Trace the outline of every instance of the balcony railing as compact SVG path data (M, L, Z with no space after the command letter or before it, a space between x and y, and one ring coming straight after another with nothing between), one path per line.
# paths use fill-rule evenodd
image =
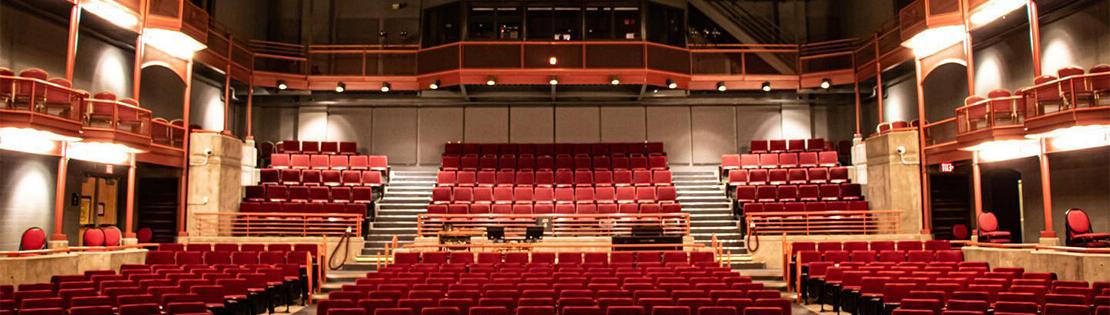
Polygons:
M958 134L965 134L981 130L985 130L1002 127L1021 127L1024 121L1025 115L1025 110L1024 99L1020 96L1009 96L982 100L956 109L957 127Z
M437 236L443 233L449 233L444 225L449 225L451 231L468 231L483 232L490 226L504 227L506 236L524 236L527 227L536 226L538 222L546 222L545 236L563 237L590 236L614 236L631 235L636 227L655 227L662 228L662 232L669 235L689 235L690 229L689 213L652 213L650 214L422 214L418 216L418 236Z
M151 139L152 117L151 110L139 107L137 103L127 100L120 101L90 98L85 100L84 115L84 129L106 130L138 137Z
M32 78L0 75L0 109L27 112L35 115L46 116L73 121L80 121L81 115L79 108L83 101L88 95L84 92L59 84Z
M956 117L949 117L949 118L935 122L930 122L925 125L925 132L926 148L933 146L955 142L957 134L957 121Z
M1023 102L1029 119L1050 115L1062 112L1073 112L1077 110L1110 106L1110 72L1103 72L1069 76L1041 83L1019 91L1024 98Z
M166 147L183 150L184 148L184 139L185 129L181 120L168 121L161 118L155 118L151 120L151 138L153 144Z
M867 211L834 211L812 212L759 212L746 214L745 219L749 227L754 227L754 233L764 235L780 235L784 234L795 235L859 234L893 234L898 232L901 220L901 210L871 210Z
M189 216L195 219L195 228L190 229L191 235L204 236L233 237L301 237L342 236L349 229L353 235L361 235L363 216L356 214L300 213L253 213L231 212L218 212L216 213L193 213Z

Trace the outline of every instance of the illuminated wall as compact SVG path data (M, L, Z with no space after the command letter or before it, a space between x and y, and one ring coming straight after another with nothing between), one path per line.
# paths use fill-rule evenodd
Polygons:
M291 107L259 106L254 111L255 136L258 141L275 141L289 139L357 141L362 152L390 155L390 163L438 165L443 143L449 141L498 142L590 142L663 141L673 163L717 164L721 154L747 151L751 140L819 137L849 141L854 131L854 120L850 106L816 106L798 105L700 106L515 106L432 107Z
M28 228L37 226L45 230L48 236L53 233L54 186L56 181L57 163L57 158L38 155L27 154L11 151L0 150L0 228L0 250L17 250L21 233Z

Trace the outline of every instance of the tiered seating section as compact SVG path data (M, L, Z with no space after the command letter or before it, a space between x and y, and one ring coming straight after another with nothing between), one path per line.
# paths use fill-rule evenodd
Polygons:
M329 299L319 302L318 315L398 315L402 314L477 315L594 315L601 314L622 315L645 314L668 315L674 314L733 315L790 315L790 301L782 298L778 290L764 290L762 284L718 264L711 252L644 252L581 253L484 253L454 252L396 253L395 263L377 272L367 273L366 277L329 294Z
M500 213L505 214L553 214L643 213L681 212L661 143L632 144L601 143L597 144L469 144L447 143L443 157L443 166L437 175L437 186L433 191L429 213L468 214Z
M868 210L867 202L863 200L861 185L849 183L847 167L839 166L837 152L829 150L824 139L794 139L790 140L756 140L751 143L752 153L723 155L721 168L730 188L734 189L734 199L741 204L745 213L764 212L813 212L847 210Z
M123 265L119 273L112 270L97 270L78 275L54 275L49 283L19 285L18 290L10 286L0 286L0 314L67 315L100 315L211 314L261 314L279 304L291 304L294 300L307 294L305 274L313 269L307 262L309 257L315 257L318 244L161 244L158 250L148 252L145 265Z
M947 241L860 241L856 242L794 242L792 248L794 261L804 266L802 277L804 300L813 298L822 305L831 304L835 311L844 310L855 314L872 315L887 314L918 315L941 315L1034 314L1053 315L1064 314L1085 315L1110 313L1110 282L1095 282L1093 286L1084 281L1059 281L1053 273L1024 272L1023 268L991 268L985 262L965 262L961 251L951 249Z
M365 214L369 203L374 201L374 189L383 185L388 169L387 156L375 156L359 155L355 150L358 144L351 142L286 141L278 144L276 153L271 154L270 167L260 169L260 185L247 186L244 199L240 208L240 212L340 213Z

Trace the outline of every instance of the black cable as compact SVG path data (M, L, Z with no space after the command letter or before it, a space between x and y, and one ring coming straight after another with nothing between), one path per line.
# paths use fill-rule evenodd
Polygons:
M337 270L345 266L346 262L346 257L349 252L349 245L351 234L351 230L352 229L348 228L343 235L337 244L336 249L332 252L327 264L330 270ZM341 258L339 266L333 266L336 256L342 249L344 254Z
M759 247L759 237L757 232L756 234L756 225L753 223L749 225L747 232L747 237L745 240L745 246L749 253L756 251Z

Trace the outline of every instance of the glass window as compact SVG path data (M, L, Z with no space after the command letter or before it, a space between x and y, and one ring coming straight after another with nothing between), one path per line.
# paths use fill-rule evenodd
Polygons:
M634 40L640 38L640 11L638 7L632 6L605 6L603 7L590 7L586 8L586 39L604 40L625 39Z
M496 39L497 37L495 31L495 20L496 12L494 8L472 8L469 13L468 18L468 30L467 39Z
M424 43L425 47L435 46L458 41L460 40L461 27L460 22L460 7L458 2L432 8L425 9L424 28Z
M523 17L521 12L518 8L512 7L514 8L497 8L496 13L497 23L498 39L505 40L517 40L521 39L522 31Z
M654 3L648 3L648 20L649 20L647 32L649 41L674 46L685 46L685 21L683 9L676 8Z

